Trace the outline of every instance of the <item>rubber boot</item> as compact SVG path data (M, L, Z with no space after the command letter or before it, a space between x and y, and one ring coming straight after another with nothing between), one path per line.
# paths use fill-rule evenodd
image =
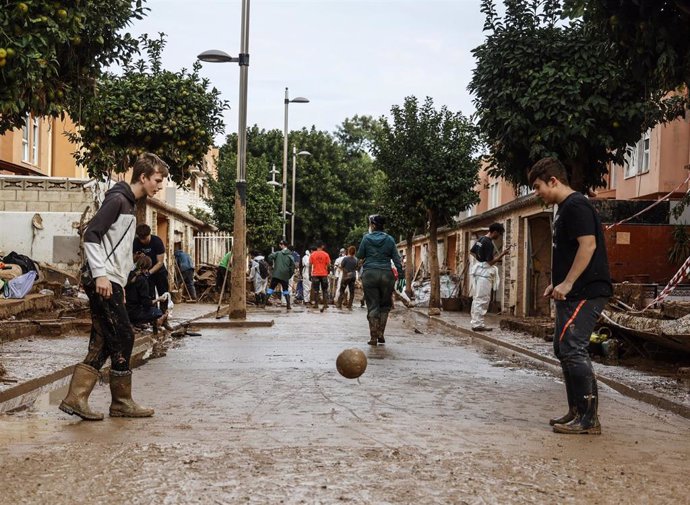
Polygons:
M76 364L70 383L68 394L59 406L59 409L68 414L78 416L85 420L94 421L103 420L104 416L103 413L94 412L89 408L88 399L99 377L99 372L94 368L83 363Z
M379 316L379 328L377 337L378 343L385 343L384 333L387 323L389 312L382 312Z
M596 382L596 378L592 376L592 379L580 382L576 381L572 381L572 391L574 396L576 411L576 417L571 421L564 424L554 424L553 431L557 433L570 434L601 434L601 426L598 417L598 388Z
M373 318L369 320L370 336L370 340L368 341L368 345L377 346L379 339L380 335L380 322L378 318Z
M292 310L291 303L291 296L289 295L283 295L285 296L286 304L286 310L288 311Z
M151 417L154 413L153 409L141 407L137 403L133 401L131 394L132 380L132 375L131 371L126 372L110 372L110 388L112 397L112 401L109 412L111 417Z
M342 309L342 303L343 305L342 299L343 301L343 296L341 295L338 299L335 305L337 309Z
M322 309L321 307L320 312L324 312L328 307L328 294L324 292L322 300L323 302Z
M549 423L552 427L556 424L564 424L568 423L573 420L576 416L576 410L574 401L574 397L572 391L572 387L571 380L569 372L566 367L562 364L562 370L565 384L566 388L567 398L569 409L567 413L563 416L559 418L554 418L550 419Z
M354 296L350 296L347 301L347 303L346 307L348 310L352 310L353 300Z

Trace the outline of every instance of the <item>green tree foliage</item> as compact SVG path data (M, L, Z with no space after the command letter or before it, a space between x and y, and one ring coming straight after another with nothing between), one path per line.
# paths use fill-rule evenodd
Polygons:
M675 99L663 100L661 94L635 82L630 71L611 48L611 44L580 21L561 23L560 0L513 0L506 3L506 13L502 18L497 15L494 0L482 0L482 10L486 16L485 30L490 32L484 43L473 51L477 61L469 89L474 94L479 126L489 146L492 174L503 177L516 185L526 184L526 173L531 165L543 156L555 156L562 160L569 171L572 186L580 190L602 186L609 160L622 164L626 148L639 140L642 131L660 122L669 120L682 113L681 100Z
M428 98L420 105L416 97L407 97L402 106L393 106L391 110L392 122L382 117L382 130L375 142L376 163L388 176L387 192L399 214L415 213L423 215L428 224L430 239L429 253L431 276L431 291L430 308L440 308L440 285L437 249L437 229L455 215L478 201L478 195L474 188L478 181L479 161L477 154L479 143L476 129L472 123L460 113L451 112L445 107L435 108L432 99ZM419 222L417 217L405 220L408 230ZM392 219L401 219L397 216Z
M322 240L332 253L346 244L345 239L352 228L366 224L366 216L371 212L371 203L375 194L376 171L370 157L365 154L352 157L348 156L343 146L337 142L331 134L311 128L291 133L289 142L297 146L297 150L307 150L313 155L299 160L296 193L296 226L295 241L300 250L312 244L317 240Z
M249 250L270 251L271 246L275 246L282 230L282 224L280 218L280 208L281 194L277 188L274 192L267 183L269 176L269 164L264 156L253 156L248 153L246 170L247 192L247 212L246 216L247 230L247 243ZM212 197L208 201L214 215L216 225L222 230L233 232L234 221L234 207L237 160L237 134L228 135L226 144L221 147L217 163L218 171L218 180L210 179L209 186Z
M187 178L189 168L200 164L212 143L214 135L223 131L222 112L228 106L219 99L219 93L215 88L209 89L209 81L199 77L200 64L196 61L191 72L185 69L175 72L164 70L161 63L161 53L165 44L164 35L157 39L142 38L142 44L148 56L148 60L141 59L125 64L122 75L107 73L98 81L98 94L82 99L75 107L72 116L81 127L70 135L70 140L84 148L74 153L77 161L87 167L91 176L102 176L112 171L125 172L140 154L147 152L156 153L170 165L172 179L181 184Z
M312 128L289 132L290 153L294 144L298 151L307 150L312 156L298 157L297 164L295 219L295 245L300 252L318 240L323 240L330 252L335 252L341 247L349 244L352 239L351 230L366 225L366 217L375 210L374 200L381 177L370 156L365 152L353 152L348 155L348 149L329 133ZM270 179L268 172L271 166L282 167L283 135L279 130L267 131L254 126L248 129L248 158L261 159L266 171L263 191L270 192L272 187L265 183ZM292 167L291 154L288 165L287 208L291 209ZM234 194L218 195L214 194L214 198L231 199L227 205L232 205ZM279 231L269 238L275 244L281 235L282 222ZM279 186L275 192L280 203L282 194ZM281 207L279 202L274 211L279 218ZM282 173L275 178L282 183ZM287 231L290 235L288 215ZM252 198L248 193L248 201Z
M567 14L572 17L583 17L587 25L591 26L592 30L605 35L614 45L621 59L630 68L632 77L652 89L670 92L681 86L690 87L690 0L659 0L651 1L629 0L564 0L564 6Z
M142 19L147 9L142 7L142 1L120 0L66 0L53 2L32 0L17 1L5 0L0 8L0 134L22 125L26 113L30 112L37 116L57 116L63 114L69 103L85 95L91 95L102 68L116 62L124 62L137 48L136 40L128 34L119 33L135 19Z
M380 121L370 116L362 116L356 115L351 118L346 118L341 125L338 126L335 133L335 137L338 142L345 150L348 156L353 157L361 155L368 155L371 151L374 140L381 127Z

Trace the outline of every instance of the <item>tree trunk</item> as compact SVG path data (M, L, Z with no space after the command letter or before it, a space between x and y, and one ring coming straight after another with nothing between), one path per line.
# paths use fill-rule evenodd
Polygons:
M413 242L415 233L413 229L407 233L406 240L406 259L407 263L405 271L405 277L406 283L405 292L409 299L412 300L416 297L412 288L413 278L415 271L415 262L413 258Z
M439 263L438 258L437 232L438 224L438 213L434 210L428 210L429 222L429 261L431 288L429 305L429 309L440 309L441 305L440 288Z

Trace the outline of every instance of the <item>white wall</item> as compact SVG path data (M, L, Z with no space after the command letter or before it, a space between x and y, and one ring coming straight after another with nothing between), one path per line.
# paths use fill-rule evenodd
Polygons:
M0 212L0 249L3 255L12 251L29 256L35 261L50 263L57 267L72 270L78 268L79 254L79 238L76 227L82 215L78 212ZM43 229L35 229L32 225L32 218L37 214L41 216Z

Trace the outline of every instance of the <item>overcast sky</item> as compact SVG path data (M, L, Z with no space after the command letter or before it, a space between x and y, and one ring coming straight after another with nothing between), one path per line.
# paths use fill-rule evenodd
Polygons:
M432 97L435 103L469 115L474 109L467 89L474 63L470 50L483 42L483 17L479 11L480 0L252 0L250 14L248 124L268 129L283 128L283 100L285 87L289 88L290 97L303 96L310 99L310 104L290 104L289 125L291 130L315 125L317 129L331 131L346 118L356 114L387 115L392 104L401 104L405 96ZM175 71L191 65L199 53L208 49L222 49L236 57L240 47L241 0L149 0L145 3L151 10L144 20L135 22L130 30L133 34L166 32L168 43L163 56L165 68ZM239 73L237 63L213 64L205 63L202 72L230 103L232 109L225 114L226 134L237 129Z

